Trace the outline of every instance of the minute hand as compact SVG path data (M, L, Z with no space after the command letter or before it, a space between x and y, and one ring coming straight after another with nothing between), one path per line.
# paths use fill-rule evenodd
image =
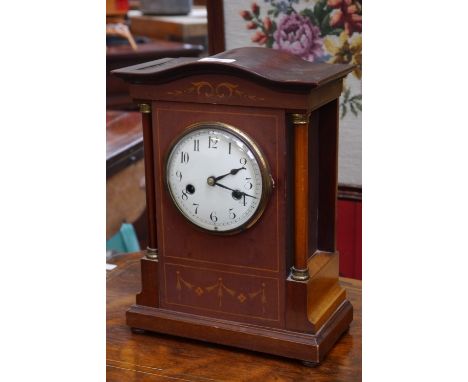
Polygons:
M258 199L257 197L253 196L239 190L235 190L226 186L216 182L214 185L218 186L225 189L235 192L239 192L242 196L243 195L253 198Z
M214 179L216 183L219 179L220 180L229 175L236 175L240 170L245 169L247 169L244 167L240 167L242 168L233 169L228 173L214 178Z

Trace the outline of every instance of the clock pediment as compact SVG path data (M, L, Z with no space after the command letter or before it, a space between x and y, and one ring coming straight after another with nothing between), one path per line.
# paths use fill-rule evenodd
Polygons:
M311 90L343 77L353 70L353 65L339 64L311 63L298 57L278 50L255 47L244 47L230 50L207 58L202 59L187 57L161 59L116 70L111 73L129 82L137 84L151 83L152 84L163 83L177 79L206 74L217 74L249 79L253 82L260 82L267 86L285 90Z

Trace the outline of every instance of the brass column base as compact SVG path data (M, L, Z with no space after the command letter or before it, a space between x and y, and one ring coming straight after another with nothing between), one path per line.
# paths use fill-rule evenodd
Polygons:
M299 281L303 281L308 280L310 276L309 275L308 268L302 269L297 269L293 266L291 269L291 278L294 280Z
M158 251L159 250L148 247L147 247L145 255L146 257L147 258L151 260L158 260Z

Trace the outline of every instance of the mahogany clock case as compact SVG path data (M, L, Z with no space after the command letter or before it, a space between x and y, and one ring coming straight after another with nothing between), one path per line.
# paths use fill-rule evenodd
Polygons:
M127 322L130 327L187 337L290 357L317 364L348 327L352 319L352 308L338 282L338 254L335 249L337 174L338 102L342 87L342 78L353 68L348 65L311 64L291 55L262 48L240 48L215 56L235 60L234 64L203 62L193 59L165 59L118 70L114 73L129 82L132 97L144 106L143 120L150 250L158 249L158 256L142 259L142 291L127 313ZM259 145L269 164L275 187L260 219L248 230L229 236L214 235L194 228L173 204L165 184L166 157L174 141L192 124L214 121L230 125L240 130ZM290 269L299 265L309 274L304 280L293 279ZM293 115L308 115L305 125L295 124Z
M153 106L153 125L156 132L154 142L155 159L156 198L158 229L158 242L161 255L159 277L161 281L160 307L196 314L258 324L268 323L278 327L284 326L284 319L279 312L284 310L284 283L280 282L287 276L285 260L286 246L286 201L285 197L286 164L284 155L286 151L285 117L280 111L212 105L197 105L181 103L155 102ZM182 215L173 204L164 184L165 174L165 157L174 139L182 133L186 127L195 123L214 120L237 127L261 145L276 183L276 187L259 221L249 229L239 234L230 236L219 236L197 230ZM217 284L220 277L228 292L223 288L219 298L216 289L211 295L199 289L194 292L188 285L202 288ZM265 294L248 303L243 302L249 294L260 290Z

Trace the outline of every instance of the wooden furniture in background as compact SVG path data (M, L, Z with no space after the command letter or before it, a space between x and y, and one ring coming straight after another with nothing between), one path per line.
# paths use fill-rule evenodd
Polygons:
M313 64L287 53L261 48L240 48L217 55L208 61L187 58L159 60L119 70L113 72L130 83L130 93L140 104L146 123L150 125L144 138L155 152L145 151L145 163L155 168L147 177L147 197L156 197L155 208L148 208L149 221L158 220L157 232L146 259L142 259L142 292L127 314L127 323L135 328L178 335L296 358L316 364L321 361L352 320L352 308L338 282L338 255L336 251L336 227L338 99L342 89L342 78L353 69L348 65ZM221 237L194 229L171 203L164 185L166 165L164 161L174 140L190 125L205 121L215 121L236 127L255 141L266 155L276 187L261 219L249 229L236 235ZM219 298L201 298L210 284L217 280ZM255 287L260 288L261 298L244 303ZM304 201L301 197L307 190L305 204L292 208L294 200ZM312 147L301 151L304 155L294 156L293 147ZM309 123L308 138L296 132ZM232 299L221 304L222 290L230 294ZM294 179L295 169L301 169L299 177ZM182 283L190 290L182 295Z
M141 253L127 254L111 259L118 267L107 273L107 382L143 381L230 381L275 381L296 382L305 381L328 382L334 381L347 382L361 381L361 332L362 328L361 307L361 282L349 279L340 279L340 283L346 290L348 297L354 308L354 319L350 327L320 366L315 368L304 367L300 362L279 357L191 340L160 334L145 335L132 333L125 322L125 313L129 305L134 304L134 295L140 291L140 259L145 255Z
M107 108L118 109L136 110L137 106L133 102L129 94L128 86L125 82L118 78L110 75L110 71L116 69L149 61L167 57L198 57L203 50L203 46L174 42L158 40L154 40L149 42L138 44L138 50L133 50L130 45L117 45L108 47L106 53L106 100Z
M106 36L114 36L124 38L129 44L134 51L139 49L127 25L123 24L124 23L111 24L107 23L109 24L106 24Z
M210 55L213 55L225 51L225 42L224 19L224 11L223 0L207 0L207 6L206 4L207 11L208 33L208 51Z
M106 113L106 164L107 178L111 177L129 165L143 158L143 141L141 117L138 112L118 111L108 111Z
M141 120L140 114L136 112L106 111L106 141L107 145L106 162L107 172L106 195L106 238L108 239L119 230L123 222L132 223L136 222L145 211L145 185L143 155L143 142Z
M120 23L124 21L127 12L129 8L129 0L106 0L106 23Z
M194 6L190 14L183 16L167 16L145 15L131 16L131 29L134 34L147 36L152 38L196 44L207 45L207 16L206 7L200 6Z

